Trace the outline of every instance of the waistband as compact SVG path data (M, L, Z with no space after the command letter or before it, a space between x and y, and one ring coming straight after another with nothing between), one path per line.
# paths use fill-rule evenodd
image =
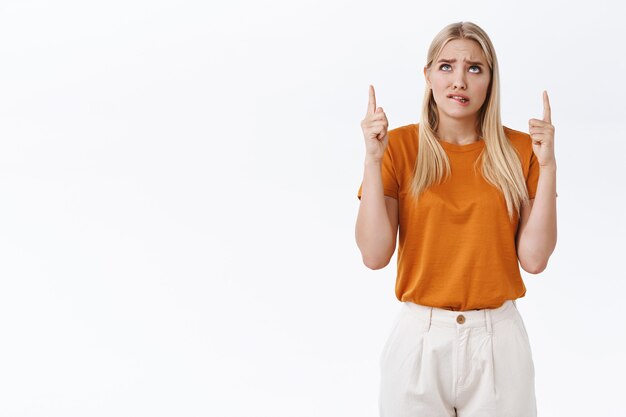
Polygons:
M411 314L416 316L427 324L428 329L432 322L440 326L453 327L487 327L490 332L493 324L501 320L514 317L519 314L515 300L506 300L500 307L489 309L458 311L449 310L435 307L426 306L407 301L403 302L402 308Z

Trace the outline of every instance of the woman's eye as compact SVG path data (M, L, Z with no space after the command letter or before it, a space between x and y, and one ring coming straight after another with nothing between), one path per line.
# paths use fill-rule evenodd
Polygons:
M478 71L474 73L479 73L481 71L480 67L476 65L473 65L469 68L476 68L480 71ZM444 66L450 67L450 65L448 64L442 64L440 67L440 69L443 69Z

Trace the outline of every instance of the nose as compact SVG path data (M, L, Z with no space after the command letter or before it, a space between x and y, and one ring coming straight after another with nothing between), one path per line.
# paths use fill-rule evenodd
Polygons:
M465 89L466 87L465 78L465 74L461 72L459 76L458 74L455 78L453 84L454 90L461 89Z

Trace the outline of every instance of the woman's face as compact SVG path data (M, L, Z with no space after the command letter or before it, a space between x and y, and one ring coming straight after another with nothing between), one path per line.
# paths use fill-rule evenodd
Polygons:
M431 86L433 96L438 108L440 120L448 118L461 119L466 119L474 121L486 98L487 91L490 81L490 71L481 48L477 42L469 39L457 39L448 42L437 59L433 61L430 70L424 69L427 84ZM461 94L469 99L465 104L448 96L456 94Z

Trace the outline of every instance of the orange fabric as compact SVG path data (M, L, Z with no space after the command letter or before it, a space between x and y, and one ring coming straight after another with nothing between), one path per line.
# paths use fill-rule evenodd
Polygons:
M480 173L480 161L474 174L472 165L485 145L483 139L468 145L457 145L439 140L449 158L451 167L451 177L442 184L432 186L423 193L416 208L409 206L407 199L418 148L418 123L389 130L389 142L382 161L382 181L385 195L398 199L399 213L399 238L395 292L398 300L457 311L500 307L505 300L523 297L526 291L520 272L515 243L519 217L513 223L509 220L505 201L500 191L485 180ZM505 134L519 153L530 199L534 198L539 176L539 165L532 149L532 141L529 134L504 127ZM357 195L361 199L362 182Z

